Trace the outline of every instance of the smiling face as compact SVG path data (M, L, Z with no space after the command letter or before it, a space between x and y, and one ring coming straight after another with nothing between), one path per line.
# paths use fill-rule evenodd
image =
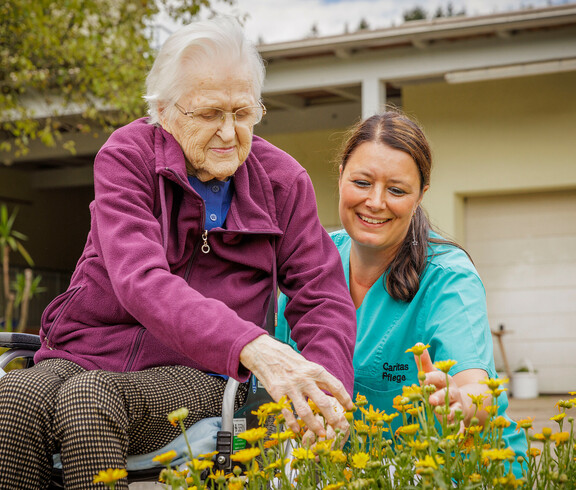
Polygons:
M360 143L351 154L344 168L340 168L339 190L340 194L339 213L342 224L355 243L360 246L378 249L394 255L400 247L408 232L412 217L428 188L427 184L421 192L420 174L414 161L409 154L374 141Z
M173 118L162 118L162 126L173 135L180 145L185 155L189 169L202 181L213 179L223 180L233 175L249 154L251 147L253 127L234 123L232 115L228 114L223 122L216 126L202 123L198 118L192 118L177 111ZM208 61L202 67L189 72L188 78L190 89L177 103L187 112L199 108L218 108L228 112L233 112L239 108L258 105L258 101L255 97L253 81L248 71L236 65L212 61ZM175 107L166 110L178 111Z

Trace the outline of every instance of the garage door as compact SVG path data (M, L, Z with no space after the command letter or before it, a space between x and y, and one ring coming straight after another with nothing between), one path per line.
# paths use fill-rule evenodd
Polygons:
M490 324L493 331L504 325L506 332L503 339L510 368L514 371L527 358L537 371L540 393L565 393L576 390L576 191L466 198L466 247L473 259L486 288ZM503 366L497 343L495 343L495 356L497 365Z

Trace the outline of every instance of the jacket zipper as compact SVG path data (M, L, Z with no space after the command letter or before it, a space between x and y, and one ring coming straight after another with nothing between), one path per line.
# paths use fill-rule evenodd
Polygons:
M137 354L139 350L143 335L144 335L145 329L146 328L141 328L138 334L128 363L126 369L126 371L130 371L130 370L134 363Z
M208 243L208 230L205 229L205 209L201 219L201 228L204 229L202 236L203 243L201 247L202 252L206 254L210 252L210 247ZM194 259L200 246L200 242L197 242L194 247L194 249L186 267L184 276L184 280L188 281ZM189 188L186 182L172 169L168 167L164 167L164 169L174 175L184 189L188 190ZM168 231L166 229L166 234Z

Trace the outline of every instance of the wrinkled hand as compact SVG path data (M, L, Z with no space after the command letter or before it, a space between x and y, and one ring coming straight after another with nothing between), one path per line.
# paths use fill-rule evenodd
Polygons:
M337 433L331 425L326 425L326 436L322 437L317 437L317 435L309 429L305 433L302 439L302 447L314 447L315 443L324 440L338 441L338 447L333 449L340 449L343 447L349 436L349 425L344 432L341 428ZM345 414L345 411L341 404L334 397L330 397L333 406L332 410L337 413ZM325 427L325 420L323 416L317 413L314 417Z
M332 429L348 433L349 425L344 416L344 411L336 409L340 406L349 410L353 408L353 403L342 383L321 366L308 360L289 346L278 341L267 335L262 335L246 345L240 353L240 362L255 375L276 402L285 394L291 401L296 413L313 433L320 437L327 437L327 433L321 420L315 416L307 401L308 397L315 403L323 417ZM283 414L289 428L298 433L300 428L294 414L289 410L284 410ZM334 396L329 396L321 390L325 390Z
M422 385L432 385L436 387L436 391L429 396L429 402L433 407L440 406L445 406L446 398L446 392L448 386L449 406L449 412L447 415L447 422L452 424L455 420L455 414L457 410L463 412L464 408L463 394L460 388L452 376L447 375L443 372L437 369L432 363L429 352L425 350L420 359L422 365L418 367L426 374L426 378L422 381ZM464 430L464 423L462 420L460 430ZM416 355L415 358L416 363L418 366L418 360Z

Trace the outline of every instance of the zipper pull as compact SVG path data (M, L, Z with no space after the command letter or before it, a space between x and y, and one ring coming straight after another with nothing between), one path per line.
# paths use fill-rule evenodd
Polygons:
M206 230L205 229L202 235L203 244L201 248L202 252L205 254L209 253L210 251L211 250L207 240L208 235L208 231Z

